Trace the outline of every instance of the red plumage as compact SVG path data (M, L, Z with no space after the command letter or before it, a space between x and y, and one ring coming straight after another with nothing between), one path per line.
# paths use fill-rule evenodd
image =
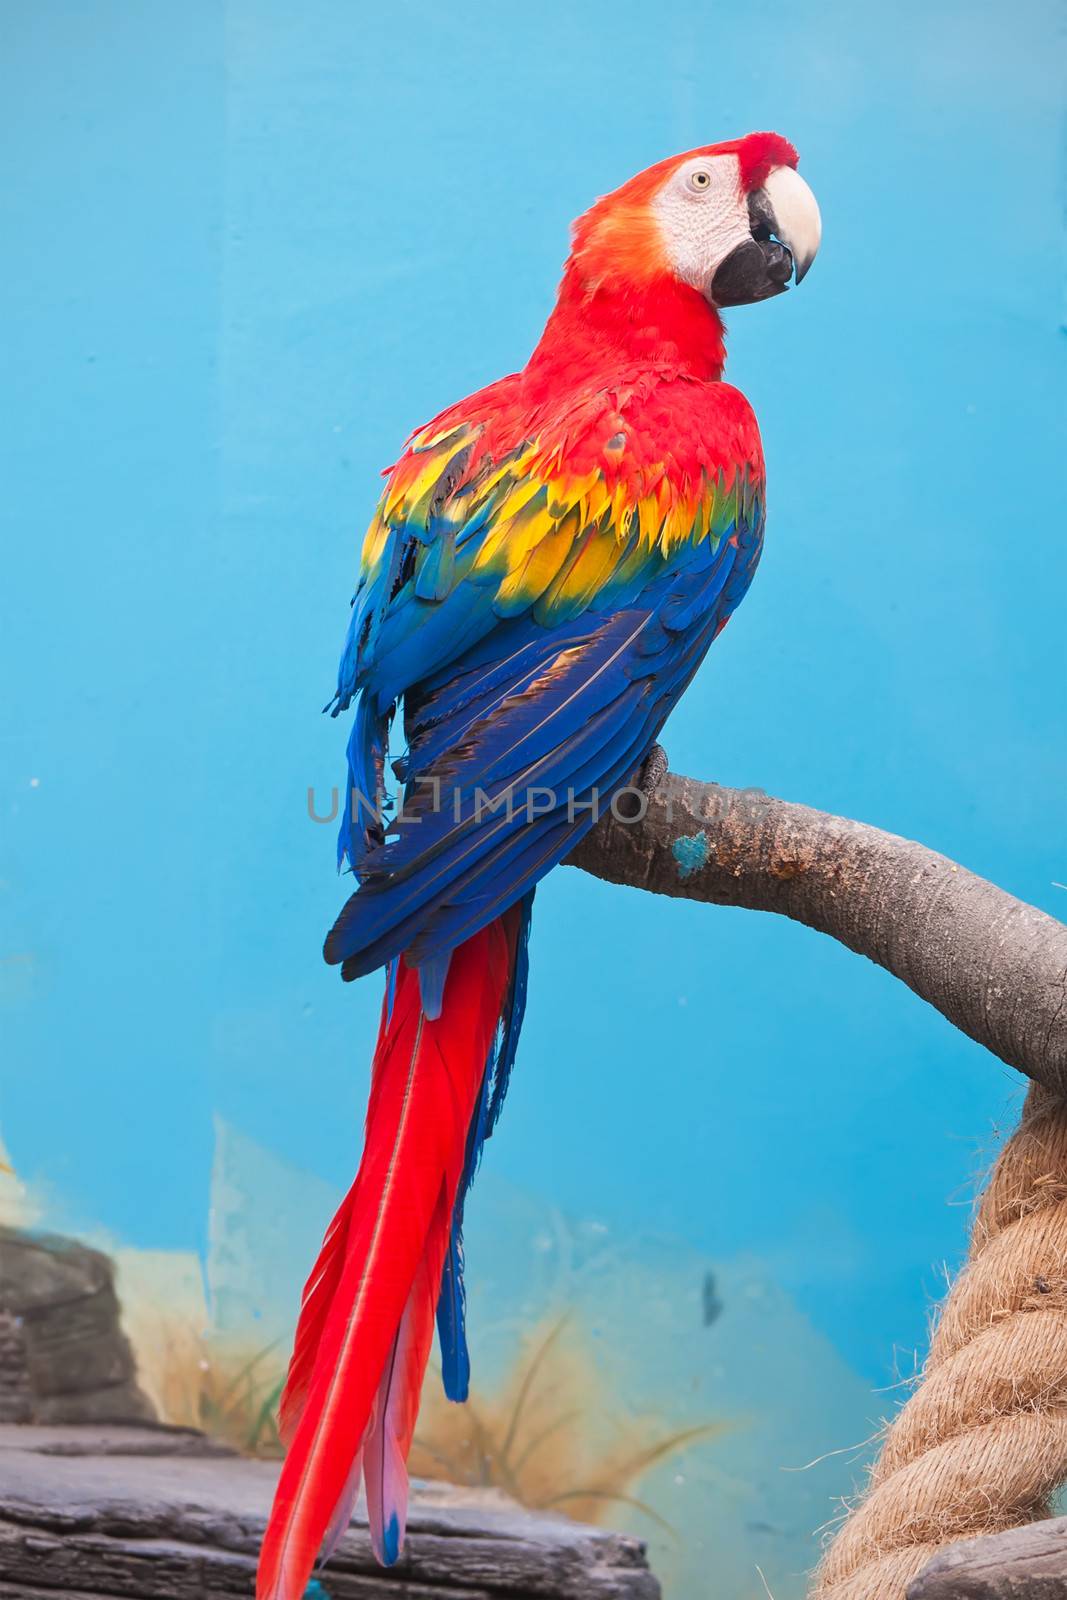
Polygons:
M383 1006L363 1159L355 1184L334 1219L306 1290L281 1416L289 1445L261 1553L256 1600L299 1600L325 1537L343 1530L358 1483L358 1460L375 1465L376 1480L368 1495L371 1514L383 1518L383 1481L401 1496L406 1488L403 1458L410 1443L430 1343L433 1313L471 1118L507 992L514 939L514 913L477 933L453 953L440 1017L429 1021L422 1012L417 972L401 961L392 1008Z

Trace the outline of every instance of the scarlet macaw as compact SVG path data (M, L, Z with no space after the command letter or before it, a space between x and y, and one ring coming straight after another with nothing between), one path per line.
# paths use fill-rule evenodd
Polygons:
M258 1600L298 1600L318 1552L330 1553L347 1525L363 1475L374 1552L384 1564L397 1560L405 1530L408 1454L436 1313L446 1394L464 1400L468 1383L461 1232L465 1197L505 1096L524 1010L531 906L536 882L566 855L642 765L664 721L747 588L761 552L765 471L756 419L742 394L725 383L722 308L769 298L806 274L820 241L819 209L786 139L757 132L658 163L598 202L577 222L556 305L526 367L451 407L412 437L389 477L367 536L332 712L357 704L348 752L350 794L338 848L359 882L326 939L325 956L350 980L385 966L387 977L360 1170L330 1227L306 1287L279 1422L288 1448L260 1558ZM384 827L389 728L402 702L407 753L392 766L403 788L402 817Z

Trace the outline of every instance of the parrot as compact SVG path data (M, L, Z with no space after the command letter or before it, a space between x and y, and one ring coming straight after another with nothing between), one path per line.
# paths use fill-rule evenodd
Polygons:
M348 1527L362 1483L373 1552L382 1565L397 1562L403 1547L408 1497L407 1461L436 1322L445 1395L458 1403L469 1393L462 1222L469 1191L508 1090L527 998L531 912L536 883L570 852L621 792L638 785L663 724L747 589L762 551L766 474L756 417L741 392L724 382L724 309L771 299L805 277L821 241L820 211L790 142L771 132L756 132L659 161L598 200L576 222L555 305L526 365L456 404L413 433L391 469L365 538L331 713L352 712L337 863L356 883L325 940L324 957L350 981L384 968L384 991L359 1170L329 1227L305 1287L277 1424L286 1452L260 1552L256 1600L297 1600ZM399 709L404 748L390 760L390 734Z

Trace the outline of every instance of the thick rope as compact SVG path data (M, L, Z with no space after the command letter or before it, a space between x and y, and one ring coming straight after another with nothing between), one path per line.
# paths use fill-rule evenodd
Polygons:
M967 1262L940 1312L922 1380L889 1426L865 1493L829 1544L814 1580L811 1600L904 1600L905 1587L941 1546L958 1539L1006 1530L1049 1515L1051 1497L1067 1477L1067 1101L1033 1084L1018 1129L1002 1150L977 1210Z

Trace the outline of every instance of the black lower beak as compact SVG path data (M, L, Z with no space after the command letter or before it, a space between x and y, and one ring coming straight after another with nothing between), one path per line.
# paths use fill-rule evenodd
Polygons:
M758 302L774 296L786 290L793 273L793 258L789 250L777 240L752 238L737 246L720 264L713 277L709 296L716 306L728 307Z

